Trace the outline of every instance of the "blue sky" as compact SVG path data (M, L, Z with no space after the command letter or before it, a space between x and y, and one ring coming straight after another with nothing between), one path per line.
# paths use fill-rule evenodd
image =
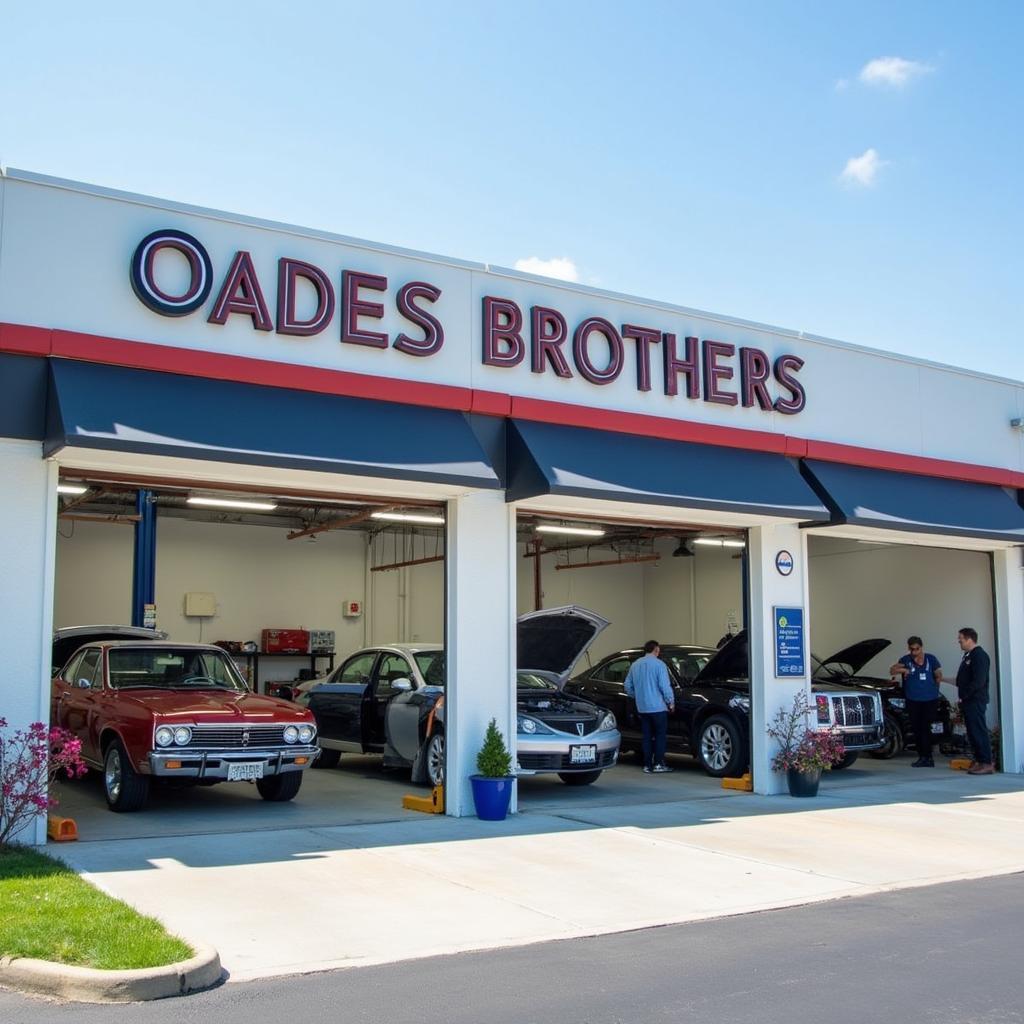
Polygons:
M1024 3L943 3L622 3L518 0L513 3L221 3L178 0L155 11L136 3L8 5L0 21L4 98L0 108L0 161L12 166L510 267L527 257L557 261L585 283L1024 379L1023 205L1024 76L1018 50L1024 31Z

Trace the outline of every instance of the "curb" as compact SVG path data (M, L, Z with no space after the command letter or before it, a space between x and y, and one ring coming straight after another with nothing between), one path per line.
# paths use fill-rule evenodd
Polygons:
M218 952L211 947L192 943L197 953L190 959L158 967L121 970L102 970L27 958L0 957L0 984L25 992L81 1002L127 1002L151 1000L183 995L211 987L221 979L222 971Z

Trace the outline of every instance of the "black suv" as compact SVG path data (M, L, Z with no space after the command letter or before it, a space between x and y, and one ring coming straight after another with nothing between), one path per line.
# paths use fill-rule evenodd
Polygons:
M908 747L916 747L916 741L907 712L902 680L858 675L862 668L892 644L885 638L870 638L849 646L822 662L812 656L814 671L814 683L825 682L879 694L884 709L884 734L882 746L870 752L872 757L883 759L895 757ZM952 711L950 703L945 696L940 696L936 719L932 724L933 738L936 745L952 740Z
M668 721L668 751L696 756L708 774L715 777L738 776L749 767L750 743L749 711L750 702L748 639L744 630L718 650L690 645L663 644L660 657L667 664L675 696L675 709ZM860 751L877 749L883 744L881 700L876 693L816 677L812 686L819 725L839 729L848 753L836 767L846 767L854 762ZM640 647L613 653L591 669L569 681L563 689L615 712L624 748L640 746L641 729L634 702L624 692L624 680L631 663L644 655Z

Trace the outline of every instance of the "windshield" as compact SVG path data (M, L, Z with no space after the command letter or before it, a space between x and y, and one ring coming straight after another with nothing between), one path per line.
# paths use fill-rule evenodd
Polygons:
M526 672L517 672L517 689L524 689L547 690L558 690L557 686L549 680L537 674Z
M422 677L427 686L441 687L445 686L445 672L446 668L444 651L424 651L413 654Z
M677 677L684 682L692 681L705 666L712 656L710 653L687 652L662 652L662 658L668 661L675 671Z
M211 651L178 649L156 647L126 649L112 648L109 652L109 678L111 687L117 689L144 688L175 689L226 689L244 692L248 689L234 664L226 655Z

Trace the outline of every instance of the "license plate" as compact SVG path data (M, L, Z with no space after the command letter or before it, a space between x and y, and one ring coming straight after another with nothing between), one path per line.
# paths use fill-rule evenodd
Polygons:
M570 764L591 764L596 763L597 755L596 745L574 745L570 747Z
M228 765L228 781L258 780L263 778L264 774L264 762L256 762L254 763L232 763Z
M931 724L931 733L941 735L944 731L943 723L939 722L935 722Z

